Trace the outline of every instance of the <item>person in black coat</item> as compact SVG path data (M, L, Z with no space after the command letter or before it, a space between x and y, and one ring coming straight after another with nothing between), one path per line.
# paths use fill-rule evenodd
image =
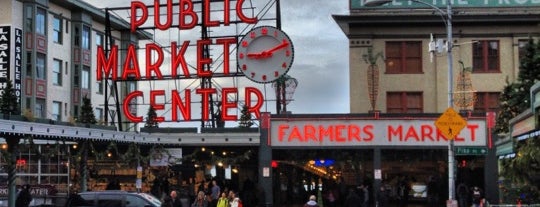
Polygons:
M363 203L363 199L356 193L354 189L349 189L348 195L347 196L344 202L343 207L361 207L362 203Z
M380 188L379 192L377 192L377 199L378 207L388 207L389 205L389 193L384 186L383 184Z
M15 202L15 206L18 207L28 207L30 203L33 199L31 194L30 191L30 185L24 185L22 189L18 194Z

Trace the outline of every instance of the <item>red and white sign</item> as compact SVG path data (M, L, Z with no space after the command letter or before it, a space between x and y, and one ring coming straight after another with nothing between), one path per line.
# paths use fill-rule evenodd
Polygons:
M447 146L449 141L437 128L433 123L433 120L368 120L315 120L311 121L303 119L304 120L272 120L270 130L271 141L270 146L381 146ZM457 146L486 146L487 135L485 119L479 120L473 120L469 119L465 128L455 138L453 143Z

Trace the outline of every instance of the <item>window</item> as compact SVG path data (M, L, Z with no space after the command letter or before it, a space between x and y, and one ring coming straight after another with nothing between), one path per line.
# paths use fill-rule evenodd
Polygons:
M422 92L387 92L387 113L423 113L423 96Z
M60 17L56 16L53 19L53 32L52 37L54 42L57 43L62 44L62 31L63 27L62 24L62 20Z
M46 34L46 10L41 8L37 8L36 17L35 30L36 28L35 32L39 34L44 35Z
M73 42L74 46L80 46L80 36L79 27L77 26L75 26L74 31L74 41L73 39L74 43Z
M385 52L386 62L386 73L391 73L395 74L404 73L422 73L422 43L419 41L392 41L390 42L386 42Z
M80 73L80 68L79 70L80 66L79 65L75 65L74 67L73 78L73 86L75 87L79 87L80 85L80 77L79 79Z
M45 55L41 53L37 53L36 60L36 78L41 79L46 79L45 72L45 64L46 66L45 59L46 59Z
M102 122L104 120L103 117L104 119L103 114L103 109L101 108L95 108L95 116L98 121Z
M56 121L61 121L62 116L61 113L62 109L61 111L62 104L61 102L53 101L52 112L52 119Z
M36 99L36 103L34 107L34 116L37 118L44 118L45 116L45 99Z
M90 83L89 85L90 79L90 67L88 66L84 66L82 71L81 72L81 88L84 89L90 89Z
M128 82L128 93L130 93L137 90L136 86L136 82Z
M473 72L500 72L499 65L499 41L495 40L480 40L473 43Z
M105 207L115 207L122 206L122 201L123 197L118 195L110 194L112 195L104 194L98 194L97 198L97 202L98 206Z
M126 207L130 207L145 206L151 206L153 205L149 202L140 197L133 195L128 195L130 194L126 195Z
M53 74L52 81L54 85L62 86L62 61L57 59L53 59L53 66L52 71L53 69Z
M96 86L97 87L96 92L98 94L103 94L104 86L104 81L106 80L103 80L95 82L97 83Z
M74 118L77 118L79 115L79 106L75 105L74 107L73 105L73 110Z
M82 35L82 48L85 49L89 50L90 48L90 27L86 26L83 26Z
M95 41L97 46L102 46L103 48L104 44L104 35L100 33L96 33L96 39Z
M476 92L477 100L474 105L474 112L478 112L482 113L489 112L495 112L499 111L499 100L500 92Z
M26 76L31 77L32 77L33 74L32 69L33 69L32 64L32 52L27 52L26 55Z
M25 28L27 32L33 32L33 6L29 5L27 5L25 11Z

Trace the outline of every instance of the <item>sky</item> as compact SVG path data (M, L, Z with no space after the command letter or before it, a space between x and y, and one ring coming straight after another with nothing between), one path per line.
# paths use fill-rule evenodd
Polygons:
M348 74L349 66L348 41L345 35L332 18L332 14L348 14L348 0L281 0L281 28L292 40L294 47L294 61L287 75L291 76L298 81L298 85L293 96L293 100L287 105L287 110L294 114L315 114L338 113L349 113L349 81ZM267 25L275 25L275 21L266 21L262 19L275 18L275 0L251 0L254 10L243 10L248 15L252 13L259 16L259 22L255 25L227 26L214 28L210 28L211 35L228 35L232 32L237 33L248 27ZM262 111L275 113L276 109L275 96L271 84L261 84L250 81L244 77L234 79L214 79L218 87L236 87L240 89L246 87L257 87L263 92L266 101ZM188 31L179 31L175 28L164 31L147 31L154 35L154 41L168 47L172 41L182 42L186 40L195 41L201 37L200 29L196 28ZM181 88L197 87L200 81L183 81L139 82L139 89L143 91L159 89L171 90ZM99 8L110 8L129 7L131 0L116 0L112 1L94 0L83 0ZM196 48L188 49L185 56L188 63L196 59ZM127 19L130 15L128 10L114 10L114 14ZM171 120L168 116L169 111L163 111L162 114L166 120ZM141 0L147 5L153 5L153 0ZM211 52L217 55L212 59L218 59L218 52L211 48ZM139 109L142 113L146 114L146 109ZM201 116L200 115L193 115L194 119ZM245 5L249 5L250 1L246 0ZM166 3L166 0L161 0L162 4ZM153 22L152 18L147 22ZM238 97L240 101L244 97ZM269 5L271 9L266 9Z

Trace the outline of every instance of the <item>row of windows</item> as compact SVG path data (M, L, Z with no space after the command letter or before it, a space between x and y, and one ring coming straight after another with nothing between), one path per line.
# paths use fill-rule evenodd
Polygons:
M422 73L423 69L422 68L422 41L390 41L385 43L386 73L391 74L413 74ZM473 73L496 73L500 72L500 44L498 40L479 40L472 43L472 65ZM526 40L520 40L518 45L520 50L519 54L520 59L524 53L523 49L528 41Z
M387 113L423 113L423 92L387 92ZM477 99L474 104L474 108L473 112L483 113L488 112L497 112L499 109L499 100L500 92L475 92Z
M62 109L64 109L63 114L67 116L68 112L67 111L68 107L67 103L62 104L62 102L57 101L53 101L52 105L51 118L53 120L57 121L61 121L62 119ZM94 107L94 112L96 119L101 120L103 120L104 116L103 109L98 107L96 107L95 109ZM42 108L43 106L44 105L38 104L35 105L41 105L39 108Z
M413 74L422 73L422 41L390 41L385 44L386 74ZM472 73L493 73L500 72L500 46L498 40L482 40L474 42L472 47L473 69ZM423 92L387 92L387 113L423 113ZM481 113L499 110L499 100L500 92L475 92L476 98L473 112ZM519 55L520 60L525 54L525 48L529 40L518 40Z

